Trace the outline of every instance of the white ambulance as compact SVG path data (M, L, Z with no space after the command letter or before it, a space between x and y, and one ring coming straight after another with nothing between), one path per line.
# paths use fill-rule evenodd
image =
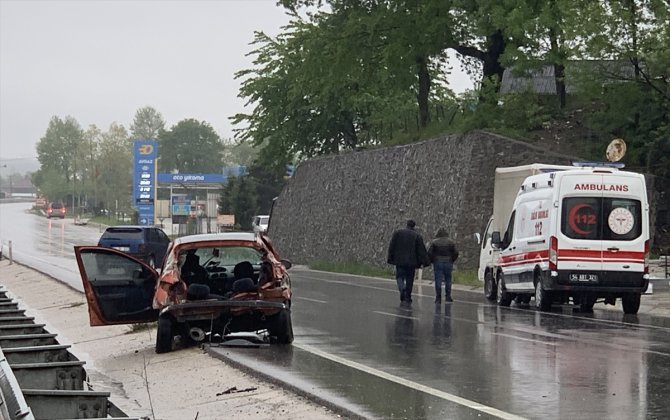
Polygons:
M551 172L526 177L517 194L505 228L491 233L490 244L496 251L496 260L490 267L492 291L499 305L508 306L515 298L518 304L528 303L534 295L536 307L548 311L553 303L567 303L570 299L584 311L590 311L598 300L612 305L620 297L625 314L636 314L639 308L641 295L648 287L649 221L649 208L644 177L640 174L623 171L610 167L557 167Z

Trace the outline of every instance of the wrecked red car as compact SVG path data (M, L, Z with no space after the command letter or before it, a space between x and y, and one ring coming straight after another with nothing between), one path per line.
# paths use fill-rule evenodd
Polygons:
M241 232L185 236L171 242L160 273L145 263L122 252L110 248L91 246L75 246L75 253L87 299L91 326L139 323L157 321L156 353L171 352L176 341L195 343L215 339L220 340L230 333L267 331L271 343L288 344L294 341L290 310L291 302L290 278L287 271L291 266L290 261L280 259L268 238L262 234Z

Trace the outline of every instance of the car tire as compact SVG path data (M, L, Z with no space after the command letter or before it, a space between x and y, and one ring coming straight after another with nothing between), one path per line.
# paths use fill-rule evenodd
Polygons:
M493 278L493 274L491 270L487 270L484 279L484 292L486 300L495 301L497 292L495 282Z
M290 310L284 309L274 316L272 318L268 330L271 341L277 344L289 344L293 342L294 338Z
M637 314L640 304L641 294L637 293L629 293L622 296L622 302L623 310L625 314L633 314L631 315Z
M552 303L551 293L544 289L541 279L537 278L535 282L535 302L536 308L542 311L550 311Z
M155 352L159 354L162 353L166 353L172 351L172 347L174 339L174 321L171 317L165 316L163 317L159 317L157 329L156 340Z
M511 304L512 298L511 294L506 291L505 287L504 278L501 272L498 277L499 277L497 284L496 293L496 303L500 306L508 307Z

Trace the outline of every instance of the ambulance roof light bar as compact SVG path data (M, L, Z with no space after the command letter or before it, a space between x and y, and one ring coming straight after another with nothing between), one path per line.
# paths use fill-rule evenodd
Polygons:
M577 162L572 162L573 166L583 168L606 168L621 169L625 167L625 164L622 162L605 162L583 161L579 161Z

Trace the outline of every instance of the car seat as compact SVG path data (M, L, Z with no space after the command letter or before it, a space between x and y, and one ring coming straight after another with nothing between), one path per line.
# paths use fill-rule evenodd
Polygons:
M202 283L207 281L208 275L207 271L199 263L199 257L194 253L187 253L185 261L180 271L182 280L189 284L196 283Z
M232 286L232 290L234 293L251 292L255 292L257 289L256 285L254 281L254 269L252 264L248 261L242 261L233 267L233 272L235 280Z

